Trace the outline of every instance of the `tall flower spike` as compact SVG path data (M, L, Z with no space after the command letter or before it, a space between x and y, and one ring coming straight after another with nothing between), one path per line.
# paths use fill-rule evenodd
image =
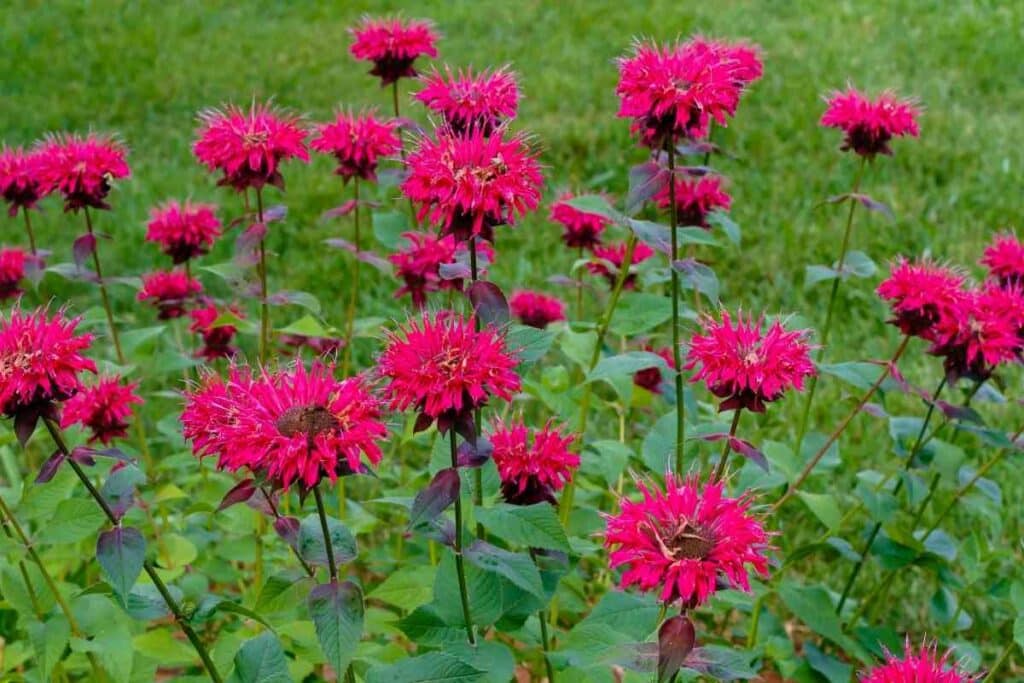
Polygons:
M535 153L522 135L509 135L501 129L486 137L481 130L474 130L464 136L440 135L436 138L424 137L407 159L409 176L401 186L402 192L414 203L419 205L418 220L428 219L442 228L442 234L452 234L462 242L476 235L493 242L493 228L498 225L512 225L517 218L538 207L543 179Z
M980 679L962 671L951 658L951 652L939 653L936 643L923 643L919 649L913 650L908 638L905 644L904 654L901 658L887 651L886 662L861 675L858 679L860 683L971 683Z
M66 400L76 394L83 388L78 374L84 371L96 373L95 363L82 354L89 348L93 336L89 334L75 334L80 318L67 319L62 309L50 317L46 308L39 308L29 314L16 307L7 314L0 313L0 412L7 417L13 417L25 411L47 409L52 402Z
M985 248L981 264L987 268L991 276L1005 286L1019 285L1024 286L1024 245L1014 233L1007 232L996 236L990 245Z
M298 116L282 112L268 103L253 103L247 111L233 104L220 109L209 109L199 113L200 128L192 150L197 159L212 172L222 172L218 185L228 185L241 192L251 187L257 190L268 184L284 189L284 181L279 169L283 162L292 159L308 162L309 157L305 142L307 133Z
M512 315L522 324L542 330L552 323L566 320L565 304L556 297L537 292L526 290L514 291L508 302Z
M723 187L722 179L718 176L710 175L697 178L676 178L675 193L678 226L694 226L709 229L708 215L717 210L728 211L733 199ZM669 188L666 183L652 198L662 210L670 207L670 195Z
M319 152L332 155L338 163L335 173L347 181L353 177L376 182L376 170L381 159L394 155L400 150L401 142L397 133L398 121L377 118L372 111L358 114L339 112L333 121L317 126L315 135L310 144L311 148Z
M425 314L411 320L397 333L389 333L387 347L378 362L378 373L388 381L383 393L393 410L403 411L411 408L419 412L418 429L424 429L436 420L442 433L452 426L461 429L472 419L472 412L493 397L509 401L520 388L520 380L515 371L516 357L508 351L503 336L491 327L476 331L472 322L461 315L442 310L433 315Z
M743 408L756 412L764 412L766 403L779 399L789 389L802 390L805 379L817 373L809 354L811 347L807 342L808 330L787 331L777 319L764 332L762 319L743 318L742 312L734 325L728 313L723 310L720 321L708 316L702 321L703 333L692 338L685 370L698 369L691 381L704 381L711 392L723 400L718 411L734 410Z
M65 428L78 424L90 431L90 442L98 441L107 445L116 438L122 438L127 435L128 423L134 405L140 405L145 402L135 393L139 383L124 383L119 375L109 377L101 377L95 384L87 386L64 404L61 427Z
M203 290L199 281L181 272L176 271L168 272L157 271L143 276L142 281L143 285L137 296L138 302L149 301L158 309L158 319L173 319L185 315L188 303Z
M592 274L604 277L610 288L615 285L619 272L624 266L627 246L624 242L615 245L601 246L594 246L593 251L593 259L585 265ZM655 252L644 243L638 242L634 248L631 263L626 265L629 271L624 282L624 289L631 290L636 288L637 273L635 271L636 266L654 256ZM608 268L609 263L614 268Z
M636 585L641 591L657 593L659 600L669 605L677 603L690 608L702 605L722 586L749 591L749 574L751 569L766 578L768 571L769 534L763 529L761 521L750 513L751 499L746 496L734 499L724 495L724 484L720 482L708 483L702 490L696 477L681 480L669 472L663 492L652 483L638 480L636 484L643 497L640 501L620 498L620 513L606 517L605 547L610 550L611 568L625 567L619 586L624 589Z
M423 77L424 88L413 96L431 111L441 115L446 125L456 134L463 134L474 129L482 131L484 135L489 135L498 127L516 116L520 97L515 75L506 67L491 71L487 70L476 73L471 69L461 70L454 74L448 66L443 74L436 70Z
M562 489L579 466L581 458L569 450L574 440L574 435L563 433L563 428L549 422L539 430L530 430L520 420L507 424L499 420L495 424L489 437L492 448L492 457L499 473L503 498L513 505L530 505L540 502L557 503L554 493Z
M171 257L174 264L180 264L198 256L207 253L221 233L221 224L215 214L216 207L209 204L194 204L187 201L183 203L172 200L151 210L145 240L160 245L164 253Z
M893 138L906 136L919 137L918 120L921 112L913 101L900 99L892 91L885 91L874 101L851 86L845 91L836 91L827 98L827 107L820 121L821 126L841 129L845 135L842 151L852 150L859 155L871 158L878 154L892 155L890 142Z
M0 301L18 297L23 291L19 285L24 278L26 262L30 257L22 249L5 247L0 249Z
M382 86L387 86L404 77L415 77L417 73L413 64L420 56L437 57L436 45L438 37L431 22L423 20L406 20L400 17L373 18L366 16L350 32L354 38L349 52L358 60L372 62L373 66L369 73L380 78Z
M568 201L575 197L570 191L560 195L557 201L552 204L549 217L553 221L562 225L564 230L562 238L567 247L593 249L601 244L601 236L605 228L612 223L611 219L601 215L583 212L570 205Z
M8 204L8 216L15 217L20 209L28 210L34 208L36 203L46 194L40 175L40 155L38 151L27 152L21 149L4 146L0 151L0 195Z
M891 268L890 276L879 285L877 292L882 299L889 301L894 316L889 322L899 328L903 334L915 336L935 342L936 325L956 314L966 293L964 289L965 276L953 269L932 263L926 260L912 263L900 258Z
M111 180L129 177L130 169L126 160L126 148L113 137L91 133L84 137L73 134L61 134L50 137L33 152L39 158L37 171L42 193L60 192L64 199L64 210L76 212L82 208L111 209L105 200L111 188Z

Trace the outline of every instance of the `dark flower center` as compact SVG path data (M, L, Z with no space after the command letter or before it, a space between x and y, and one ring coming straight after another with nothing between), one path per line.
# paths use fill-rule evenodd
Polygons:
M714 537L708 529L700 525L686 523L670 537L665 540L665 544L675 559L686 559L703 560L708 557L715 545Z
M285 411L278 419L276 423L277 428L284 436L289 437L302 433L311 439L321 433L337 428L340 424L337 418L324 407L316 405L308 406L295 406Z

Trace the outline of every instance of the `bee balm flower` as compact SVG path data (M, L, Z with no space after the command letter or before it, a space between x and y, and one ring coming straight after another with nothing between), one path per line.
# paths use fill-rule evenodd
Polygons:
M61 423L63 428L78 424L90 430L91 434L89 442L98 441L107 445L116 438L122 438L127 434L128 420L132 413L132 405L141 405L144 401L135 393L138 383L123 383L119 376L100 378L96 384L86 387L65 403Z
M923 645L916 652L912 649L908 639L902 659L889 652L885 663L872 669L859 677L859 683L971 683L978 679L961 671L954 662L950 662L950 652L939 654L936 645Z
M722 179L717 176L706 176L698 178L677 178L675 188L675 200L677 212L677 225L694 226L709 229L708 215L717 210L728 211L731 205L731 197L722 186ZM655 194L654 199L660 208L668 209L670 205L670 197L669 188L667 184Z
M503 497L511 504L528 505L541 502L557 503L554 493L561 489L572 477L580 462L579 456L569 451L575 436L563 434L560 428L549 423L539 430L531 431L521 421L508 424L498 421L489 437L493 448L492 457L499 472Z
M436 43L438 38L430 22L419 20L406 20L397 17L383 18L365 17L359 25L349 30L355 38L349 52L358 60L372 62L374 66L369 73L380 78L382 86L389 85L404 77L415 77L417 73L413 65L416 59L422 56L437 57Z
M338 164L335 173L347 181L353 177L371 181L376 181L376 171L380 159L396 154L402 145L396 131L397 121L379 119L370 112L355 114L342 112L331 122L317 126L316 134L309 146L316 151L334 156Z
M146 240L160 245L165 254L171 257L174 264L183 263L197 256L207 253L221 233L221 224L215 214L215 207L207 204L180 203L172 200L152 210L147 228Z
M827 101L827 108L820 121L821 126L841 129L846 135L841 149L845 151L852 150L861 156L873 157L879 153L889 155L893 154L889 144L893 138L907 136L918 137L919 131L917 119L921 111L909 100L901 100L892 91L883 92L875 101L851 87L844 92L834 92Z
M9 204L8 215L14 218L20 209L30 210L46 194L40 178L40 156L38 152L26 152L19 148L10 148L5 146L0 151L0 197Z
M633 376L633 383L651 392L660 394L662 386L665 380L661 368L655 366L637 371ZM645 350L655 353L662 358L670 369L675 370L675 365L673 352L670 346L655 350L650 345L646 345Z
M1006 233L996 236L991 244L985 249L981 264L989 270L989 274L1005 286L1018 285L1024 286L1024 246L1014 233Z
M624 267L627 246L624 242L616 245L594 247L592 260L585 265L592 274L604 277L608 283L609 287L614 287L620 270ZM654 256L654 251L644 243L638 242L634 248L630 264L625 265L630 271L626 276L623 287L628 290L635 289L637 276L634 267ZM609 263L613 268L608 268Z
M211 360L217 358L231 358L237 353L238 349L231 345L237 330L233 325L214 325L215 321L221 316L222 312L213 303L189 311L191 322L188 330L201 336L204 346L196 352L194 356ZM239 318L245 318L244 314L240 310L230 307L230 312Z
M976 381L985 381L1000 364L1019 361L1024 350L1024 293L1019 287L1003 288L990 281L980 289L966 292L949 315L943 317L938 321L930 354L944 357L944 366L951 382L963 377Z
M580 211L567 202L573 198L573 193L563 193L556 202L551 205L550 219L562 225L564 230L562 238L567 247L593 249L601 244L601 235L605 228L612 223L611 219L601 215Z
M509 304L512 315L522 324L544 330L551 323L566 320L564 302L555 297L536 292L525 290L521 290L513 293L509 300Z
M0 248L0 301L19 296L23 291L20 287L20 282L25 276L25 268L26 262L29 257L23 250L15 248Z
M422 78L426 87L414 96L430 110L441 115L449 128L456 134L463 134L471 130L479 130L485 135L489 135L500 125L516 116L519 100L519 91L514 74L506 68L477 73L467 70L453 74L449 67L444 75L436 71Z
M914 263L901 259L892 266L890 276L878 286L877 292L880 297L889 302L895 317L888 322L897 326L903 334L917 336L934 342L937 324L955 314L966 293L964 289L964 276L952 269L925 261Z
M112 138L93 134L83 137L71 134L52 136L39 146L35 153L38 157L38 175L43 194L60 191L64 199L65 211L77 211L83 208L111 209L105 200L110 190L112 180L128 177L130 173L124 146Z
M149 300L158 310L158 319L173 319L185 315L187 302L203 290L198 280L191 278L184 273L176 271L168 272L157 272L142 276L143 288L137 293L137 300L141 302Z

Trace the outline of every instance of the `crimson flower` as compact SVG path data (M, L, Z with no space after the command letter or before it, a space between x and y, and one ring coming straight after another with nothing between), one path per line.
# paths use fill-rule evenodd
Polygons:
M939 653L935 644L923 644L916 652L907 640L902 658L887 652L886 662L872 669L859 677L859 683L971 683L979 679L961 671L955 662L950 662L950 652Z
M62 309L51 317L42 306L29 314L16 307L7 316L0 312L0 411L7 417L14 417L24 412L49 410L51 402L67 400L83 388L78 376L82 371L97 372L94 362L81 354L90 347L92 335L74 333L81 318L67 319Z
M212 302L203 306L192 309L189 313L191 321L188 331L201 335L203 347L195 352L196 357L212 360L218 358L229 358L237 355L238 349L231 344L237 331L236 327L232 325L212 325L224 313ZM245 317L242 311L233 306L225 309L240 319Z
M0 248L0 301L19 296L23 291L20 286L20 282L25 276L25 266L29 256L20 248Z
M1024 350L1024 291L1018 286L1003 288L990 281L980 289L968 291L962 296L949 315L941 317L937 323L930 353L944 358L944 367L951 382L963 377L978 382L988 379L1000 364L1019 361Z
M737 86L744 87L760 79L763 74L763 65L759 46L747 43L742 41L731 43L698 36L692 39L691 43L695 51L703 50L718 58L730 71L732 79Z
M429 233L407 232L402 234L407 244L405 248L389 256L389 261L395 266L396 276L404 283L395 293L396 298L409 294L415 307L419 310L425 305L428 293L444 290L462 291L465 278L453 276L445 277L441 275L441 267L450 265L469 272L469 250L465 242L457 242L452 234L439 237ZM485 274L487 264L493 261L494 249L485 241L477 245L478 273Z
M644 592L655 592L665 604L681 602L684 607L701 606L722 586L749 591L749 573L751 568L765 578L768 573L769 534L765 531L760 520L750 514L751 499L746 496L734 499L724 495L724 485L720 482L709 483L701 489L696 476L681 480L669 472L663 492L652 483L639 480L635 481L644 499L636 501L623 497L620 501L620 513L606 517L607 528L604 546L610 550L611 568L626 567L619 584L622 589L636 584Z
M447 66L444 75L437 70L422 78L425 88L415 94L414 98L422 103L430 110L441 115L446 125L455 133L460 135L475 129L479 130L485 135L489 135L502 124L516 116L520 96L515 76L507 67L491 71L487 70L476 73L471 69L461 70L454 74Z
M135 393L139 383L122 383L121 377L116 375L111 377L100 377L95 384L83 387L78 393L64 404L61 427L65 428L77 424L92 431L88 442L99 441L104 444L108 444L116 438L122 438L127 435L128 421L132 413L132 405L140 405L145 402Z
M626 242L613 245L603 246L594 246L593 251L593 259L585 265L591 273L605 278L610 287L614 287L619 273L623 266L627 248ZM624 288L628 290L635 289L637 276L635 270L636 266L654 256L655 251L643 243L638 241L634 248L628 274L624 282Z
M63 195L65 211L77 211L83 208L111 209L105 200L111 188L111 180L129 177L130 169L126 161L126 148L112 137L91 133L84 137L73 134L64 134L52 136L40 145L34 153L38 158L37 172L42 195L58 191Z
M303 348L307 348L311 350L316 357L323 357L334 354L345 346L345 340L337 338L325 337L313 337L295 334L282 334L280 337L281 342L287 347L295 348L297 354Z
M635 385L643 388L653 393L662 394L662 385L665 380L661 368L657 366L636 371L633 376L633 381ZM675 369L675 365L673 352L670 347L664 347L659 349L655 349L649 345L645 345L644 350L655 353L663 359L670 369Z
M378 362L378 373L389 381L383 392L392 409L402 411L412 408L418 412L417 429L425 429L436 420L442 434L452 425L460 429L472 419L472 411L494 396L509 401L520 388L520 380L515 371L517 359L507 348L505 338L491 326L475 331L473 322L458 314L448 311L439 311L432 316L426 313L407 322L398 333L388 333L388 345Z
M212 172L219 171L223 174L217 185L229 185L241 193L250 187L260 190L266 183L284 189L284 181L280 171L281 162L295 158L308 163L309 157L305 142L307 133L298 116L282 112L267 103L258 104L254 102L247 112L234 104L221 109L209 109L199 113L200 125L198 137L193 146L193 152L197 159Z
M376 171L380 158L396 154L400 150L401 141L396 131L399 123L395 120L379 119L371 112L356 114L340 112L332 122L318 125L310 147L316 151L334 156L338 164L335 173L347 181L354 177L371 181L376 181Z
M562 194L556 202L551 205L550 219L562 225L564 230L562 238L566 246L571 248L592 249L601 244L601 235L605 228L612 223L611 219L601 215L580 211L567 202L575 197L572 193L567 192Z
M619 117L633 119L631 130L640 137L641 144L656 149L662 149L682 138L700 138L707 135L712 120L723 126L727 125L727 119L735 113L741 92L734 65L701 43L689 42L669 46L660 46L649 43L637 43L631 56L619 59L619 82L615 90L620 99Z
M221 233L221 223L215 215L216 206L206 204L194 204L187 201L182 203L172 200L151 210L150 219L147 225L146 241L157 243L161 246L163 252L172 258L174 264L183 263L197 256L207 253Z
M0 149L0 197L9 204L8 215L14 218L20 209L30 210L46 194L40 178L40 156L38 151L26 152L20 148L12 148L5 146Z
M740 314L734 326L728 312L723 311L720 322L709 316L703 319L703 333L692 338L685 370L698 369L691 382L703 381L714 395L725 400L719 405L719 411L745 408L754 412L764 412L766 402L778 400L789 389L802 390L805 378L815 375L816 370L809 356L810 346L807 342L809 330L787 331L778 320L774 321L765 333L763 326L763 317L755 321Z
M308 370L299 362L290 369L272 373L264 369L256 376L234 368L227 381L211 374L204 377L200 385L186 395L186 406L182 414L185 436L192 441L196 456L217 456L219 468L235 471L244 467L284 488L295 482L308 491L326 476L333 482L340 476L363 471L363 456L374 466L383 457L377 442L386 435L386 428L380 420L380 407L360 376L341 381L333 377L334 367L317 362Z
M369 73L380 78L382 86L389 85L404 77L415 77L417 73L413 65L419 56L437 57L436 43L438 38L431 22L423 20L405 20L399 17L374 18L365 16L357 27L349 29L355 39L349 50L356 59L374 63Z
M520 421L509 424L499 421L494 426L489 438L493 449L492 456L500 476L502 493L506 501L515 505L529 505L541 502L557 503L554 494L572 479L573 474L580 464L580 457L569 450L575 437L563 433L563 427L553 425L550 421L539 430L530 430Z
M955 315L965 294L964 287L965 277L956 270L924 260L914 263L901 259L892 266L890 276L878 286L877 293L881 298L890 302L894 316L889 322L899 328L903 334L917 336L930 341L935 341L936 324Z
M675 183L675 197L678 225L693 226L711 229L706 217L715 210L728 211L731 205L732 197L724 190L721 177L710 175L697 178L676 178ZM670 205L670 189L666 183L653 197L657 204L661 209L668 209Z
M556 297L537 292L526 290L520 290L513 293L508 302L513 316L523 324L534 328L543 329L553 322L562 321L566 319L564 303Z
M913 101L899 99L892 91L886 91L873 101L850 85L846 91L837 91L831 94L827 101L827 107L820 121L821 126L841 129L846 135L841 149L845 151L852 150L861 156L872 158L879 153L889 155L893 154L889 144L893 137L918 137L919 129L917 119L921 112Z
M166 272L158 271L142 276L143 285L137 296L137 300L141 302L151 300L152 304L158 308L158 319L173 319L185 315L188 301L203 290L199 281L182 272L176 271Z
M1014 233L1005 233L995 237L990 245L985 248L981 264L988 269L990 275L1006 286L1015 285L1024 285L1024 246Z
M463 136L441 135L434 139L425 136L407 160L410 175L401 186L403 193L413 202L419 205L418 220L426 218L442 227L442 234L452 234L461 241L478 235L493 242L493 226L514 223L515 219L538 207L543 179L535 154L522 135L510 135L500 130L487 137L479 130L474 130Z

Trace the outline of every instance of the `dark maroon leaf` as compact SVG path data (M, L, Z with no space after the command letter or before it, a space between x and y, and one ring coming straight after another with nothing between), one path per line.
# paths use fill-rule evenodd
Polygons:
M300 520L294 517L278 517L274 523L274 530L286 543L294 549L297 549L297 544L300 525Z
M470 265L466 263L458 262L454 262L439 265L438 271L440 278L444 280L470 279L472 275Z
M357 205L357 201L353 199L324 212L321 217L323 219L337 218L346 216L354 210Z
M459 467L480 467L491 458L493 451L493 447L490 441L485 437L480 437L475 444L468 441L463 442L459 447L457 453L457 462Z
M508 303L501 289L493 283L485 281L477 281L470 286L467 293L469 299L473 307L475 315L483 326L495 325L502 326L507 324L510 319L510 312Z
M76 454L80 451L84 451L80 457L97 456L112 458L122 462L132 462L135 460L116 447L111 447L99 449L89 447L79 446L72 451L72 455L78 462L82 462Z
M266 208L263 213L263 219L264 223L276 222L284 219L287 215L288 211L287 206L280 204Z
M96 248L96 237L91 232L80 236L74 240L72 248L73 259L76 265L81 268L85 264L86 260L91 258Z
M876 211L882 213L887 217L891 219L894 218L893 213L889 207L883 203L876 200L865 194L856 193L848 195L852 198L855 199L870 211Z
M476 426L472 412L465 412L458 415L451 423L458 435L462 436L465 441L475 445L477 438ZM439 431L441 429L439 419Z
M14 430L19 444L24 448L35 431L40 415L38 410L34 408L29 408L17 412L14 419Z
M77 446L71 452L71 458L77 463L90 467L95 465L96 461L94 455L96 452L92 448L85 446Z
M35 483L40 484L49 482L55 475L65 460L65 456L59 450L43 463L35 479Z
M413 430L416 434L429 428L434 422L433 418L423 413L417 415Z
M696 642L695 631L693 624L686 616L679 615L666 620L659 629L658 636L658 679L659 683L670 680L679 670L694 647Z
M229 490L222 499L217 509L218 512L230 507L236 504L248 501L254 494L258 488L253 478L248 478L241 481Z
M666 185L669 176L667 170L659 164L653 161L647 161L631 168L629 172L629 188L626 200L625 210L628 215L633 215L662 188Z
M937 400L936 405L947 418L960 421L983 425L984 421L978 412L969 406L951 404L943 400Z
M729 445L730 449L739 453L756 464L763 470L768 471L769 467L767 459L765 455L751 443L734 436L729 438Z
M439 471L425 489L418 493L414 500L410 512L409 528L414 528L422 524L427 523L436 518L458 498L460 489L460 477L458 471L452 467Z

